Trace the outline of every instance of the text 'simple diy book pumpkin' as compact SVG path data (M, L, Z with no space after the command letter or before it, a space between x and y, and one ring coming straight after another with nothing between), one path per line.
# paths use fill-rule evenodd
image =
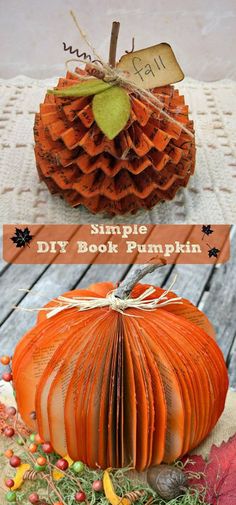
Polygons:
M76 69L76 73L68 72L65 78L60 78L56 89L47 94L35 121L35 152L37 168L41 179L46 183L51 193L60 195L73 207L83 205L95 213L103 211L113 214L123 214L127 212L135 212L141 208L151 209L156 203L166 200L172 200L179 189L187 185L195 165L195 146L192 121L188 118L188 107L179 91L169 84L184 78L172 53L169 63L171 48L166 43L133 53L133 63L137 65L136 61L152 57L158 75L153 79L148 76L155 71L148 62L142 71L134 72L135 83L125 80L126 73L118 73L126 69L126 59L131 53L123 57L117 67L105 64L91 63L84 70ZM105 120L111 120L109 130L103 128ZM85 88L91 82L95 85L94 89ZM103 91L103 103L98 103ZM141 78L137 87L137 76ZM116 129L117 118L120 125ZM104 117L100 121L102 112Z
M40 312L36 326L27 333L17 346L13 359L13 380L19 412L27 425L38 432L44 440L49 441L60 455L68 454L74 461L81 460L91 467L121 467L132 465L139 471L164 461L170 463L199 444L212 429L223 411L228 384L227 371L222 354L215 341L213 329L207 317L187 300L178 298L174 293L145 284L136 284L129 294L122 294L109 282L91 285L88 289L71 291L48 304L45 311ZM36 423L30 415L31 411L36 411Z

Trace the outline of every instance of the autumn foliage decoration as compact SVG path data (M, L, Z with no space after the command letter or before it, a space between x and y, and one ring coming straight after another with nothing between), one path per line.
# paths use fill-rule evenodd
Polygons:
M44 440L50 441L56 452L62 455L69 454L74 461L81 460L91 467L123 467L131 464L139 471L161 462L170 463L198 445L212 429L223 411L228 384L227 371L222 354L215 341L213 329L207 317L187 300L183 299L180 304L174 303L176 295L170 291L166 296L174 300L168 305L147 311L132 307L120 312L108 306L79 311L77 307L68 308L48 318L48 311L40 312L36 326L27 333L17 346L13 359L13 379L19 411L25 423L34 430L38 430ZM104 298L115 287L110 283L105 282L92 285L87 290L77 290L66 293L66 297L89 297ZM151 286L137 283L129 296L135 300ZM159 298L164 291L156 286L149 298ZM58 301L54 300L48 304L47 309L58 306ZM35 410L37 421L32 420L29 414Z

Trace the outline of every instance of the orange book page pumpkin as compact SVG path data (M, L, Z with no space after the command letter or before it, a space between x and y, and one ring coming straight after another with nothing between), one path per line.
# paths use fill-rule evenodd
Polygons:
M137 308L127 308L123 314L108 307L99 307L80 312L76 307L64 310L47 319L48 310L40 312L36 326L26 334L17 346L13 359L13 378L19 412L27 425L38 430L43 440L50 440L56 452L62 455L69 454L73 460L81 460L91 467L121 467L131 464L140 471L161 462L172 462L198 445L214 427L223 410L228 384L227 371L222 354L213 337L214 331L206 316L187 300L183 299L180 305L174 303L146 312ZM92 284L87 290L77 290L66 293L67 297L92 297L103 298L115 287L110 283ZM137 299L150 285L137 284L133 289L130 296ZM150 298L158 298L164 291L156 287ZM28 414L36 409L37 427ZM55 299L45 306L49 309L59 305ZM168 292L167 297L174 300L176 294Z
M83 205L93 212L107 212L111 214L123 214L127 212L135 212L141 208L149 209L162 200L172 200L179 189L187 185L195 166L195 140L182 130L181 124L193 133L193 123L188 116L188 108L179 92L171 84L163 87L155 88L151 92L163 103L163 110L178 121L179 125L172 123L150 104L130 93L131 113L126 126L113 140L109 140L99 128L94 119L91 103L94 96L82 97L62 97L46 94L44 102L40 107L40 112L36 114L34 130L36 164L40 178L46 183L51 193L60 195L73 207ZM80 76L68 71L65 78L60 78L57 86L58 90L78 84L81 80ZM87 72L80 70L81 75Z

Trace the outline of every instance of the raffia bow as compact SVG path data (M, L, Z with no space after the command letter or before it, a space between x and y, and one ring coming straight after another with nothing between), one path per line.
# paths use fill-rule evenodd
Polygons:
M130 308L137 309L143 311L151 311L172 304L182 304L182 297L175 296L170 298L167 295L171 290L176 281L176 275L169 287L157 298L147 298L156 292L155 288L151 286L148 288L140 295L136 298L129 297L121 298L117 295L117 289L110 291L104 298L100 297L78 297L60 296L52 300L58 305L51 307L29 308L29 309L20 307L20 310L29 312L36 311L47 311L46 317L49 319L66 310L73 308L77 308L79 312L91 310L97 308L110 307L110 309L127 316L140 317L136 315L130 314L124 311ZM23 291L30 292L32 291L20 289ZM15 309L19 309L19 307L14 307ZM146 268L150 268L149 264ZM154 267L158 267L158 265L154 265Z
M77 307L79 311L87 311L95 308L110 307L111 309L126 315L125 310L129 308L133 308L145 311L155 310L157 308L174 303L179 304L182 302L180 297L168 298L164 295L168 294L168 290L163 293L160 297L153 299L146 299L155 292L154 288L150 287L143 293L139 297L135 298L120 299L115 296L115 291L110 292L105 298L87 297L75 297L71 298L67 297L59 296L57 300L60 306L49 310L46 318L50 318L64 310Z

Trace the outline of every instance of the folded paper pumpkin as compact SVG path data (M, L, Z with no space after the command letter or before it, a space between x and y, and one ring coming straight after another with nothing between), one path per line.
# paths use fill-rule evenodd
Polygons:
M127 308L123 314L109 307L95 308L80 312L76 307L67 309L48 318L47 311L40 312L36 326L25 335L18 345L13 357L13 379L19 411L25 423L33 430L37 429L44 440L50 440L55 450L61 455L68 454L74 460L81 460L91 467L121 467L131 464L139 471L164 461L169 463L197 446L212 429L223 411L228 384L227 371L222 354L213 337L214 331L206 316L187 300L183 299L181 304L171 303L148 312L134 308ZM110 283L99 283L90 286L87 290L77 290L66 293L65 297L92 297L103 298L115 287ZM137 298L151 286L138 284L132 289L131 298ZM156 288L150 298L158 298L164 291L160 288ZM46 306L47 310L58 306L58 302L54 300ZM29 414L35 409L37 418L37 427ZM176 298L175 293L168 293L167 297Z
M185 104L184 99L172 85L152 89L152 92L163 104L163 110L179 122L179 126L169 121L152 105L130 93L131 107L130 117L124 129L111 141L106 137L95 122L92 107L92 96L78 98L57 96L47 94L38 114L36 114L34 131L36 164L40 178L46 183L51 193L60 195L73 207L83 205L93 212L107 212L111 214L123 214L127 212L135 212L141 208L151 208L160 201L172 200L179 189L187 185L195 165L195 141L181 128L181 124L193 133L193 123L188 116L188 108ZM57 90L70 87L81 82L80 75L68 72L65 78L59 79ZM80 70L81 75L87 72Z

